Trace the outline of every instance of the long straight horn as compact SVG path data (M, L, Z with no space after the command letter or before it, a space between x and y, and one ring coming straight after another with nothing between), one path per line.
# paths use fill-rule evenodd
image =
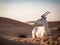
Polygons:
M45 16L49 14L51 12L47 11L42 15Z

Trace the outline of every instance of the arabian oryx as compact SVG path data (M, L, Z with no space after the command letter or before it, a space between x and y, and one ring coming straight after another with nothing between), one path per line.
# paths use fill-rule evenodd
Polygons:
M46 14L47 16L50 12L48 12L48 11L44 13L41 17L41 19L39 19L35 22L35 26L32 31L32 38L39 37L47 36L51 34L48 24L47 20L46 19Z

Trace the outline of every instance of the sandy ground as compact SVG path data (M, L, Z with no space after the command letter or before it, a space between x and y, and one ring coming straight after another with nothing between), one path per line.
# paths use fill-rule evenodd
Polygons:
M49 36L38 38L24 38L12 37L5 38L2 36L0 36L0 45L60 45L60 36L59 35L55 35L53 36ZM6 35L6 37L7 37L7 36Z

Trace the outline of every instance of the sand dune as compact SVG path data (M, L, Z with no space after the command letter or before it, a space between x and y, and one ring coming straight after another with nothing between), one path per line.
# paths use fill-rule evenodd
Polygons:
M11 19L2 17L0 17L0 34L9 35L15 36L19 36L20 34L24 35L24 34L28 35L26 37L31 37L31 33L33 26L27 24L23 22ZM29 33L30 34L28 34L28 33Z

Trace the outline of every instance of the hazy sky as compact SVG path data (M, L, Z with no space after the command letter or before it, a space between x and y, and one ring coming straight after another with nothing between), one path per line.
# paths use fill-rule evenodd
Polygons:
M47 20L50 21L55 21L60 20L60 0L0 0L0 17L5 17L17 20L25 22L28 21L33 21L39 19L42 14L47 11L48 11L52 12L47 16Z

